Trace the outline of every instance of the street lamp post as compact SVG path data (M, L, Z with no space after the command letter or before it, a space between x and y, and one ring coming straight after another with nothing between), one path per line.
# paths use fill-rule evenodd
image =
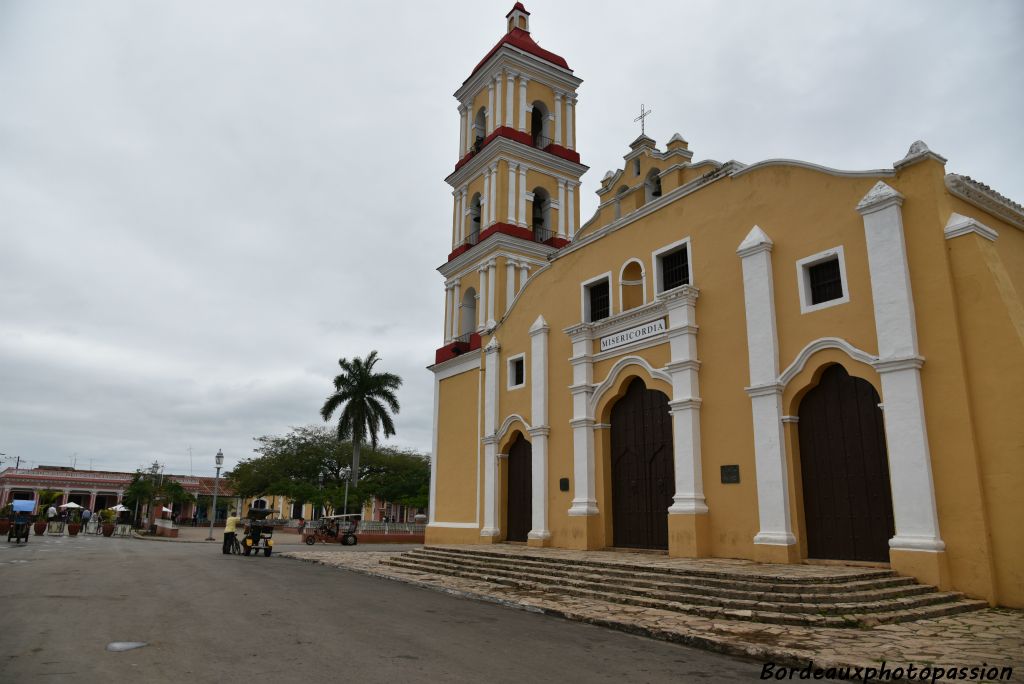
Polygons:
M220 471L223 464L224 456L221 449L219 449L215 457L216 463L216 473L210 527L209 535L206 541L214 541L213 532L214 525L216 514L216 505L218 492L219 478Z

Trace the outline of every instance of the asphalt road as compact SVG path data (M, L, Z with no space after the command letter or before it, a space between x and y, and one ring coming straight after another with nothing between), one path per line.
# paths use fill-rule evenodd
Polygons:
M0 682L38 682L303 682L625 682L754 681L760 673L760 664L550 617L452 597L433 591L285 558L225 556L213 545L86 537L62 538L32 537L28 546L0 543ZM146 642L148 646L123 652L108 652L110 642Z

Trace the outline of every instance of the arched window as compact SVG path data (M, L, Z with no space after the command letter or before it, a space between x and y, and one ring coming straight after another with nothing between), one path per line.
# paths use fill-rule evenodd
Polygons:
M461 310L459 314L459 323L460 337L466 335L475 331L477 324L476 305L477 295L474 289L470 287L463 293L461 304Z
M552 228L550 218L550 197L547 191L543 187L538 187L533 190L532 215L532 221L531 223L534 234L534 239L538 241L542 241L546 240L552 236Z
M535 101L532 106L531 123L531 135L534 147L543 148L550 144L551 140L547 133L548 110L545 104L540 101Z
M468 244L474 245L478 242L481 225L481 197L480 193L475 193L472 198L470 204L470 228L467 240Z
M259 499L255 499L251 504L251 508L258 510L265 510L267 507L267 501L261 498Z
M643 265L640 261L633 259L624 264L619 276L620 290L620 303L623 312L645 304L645 277Z
M478 111L474 119L473 130L474 139L473 148L475 151L479 151L486 136L486 126L487 112L485 107L481 107Z
M645 202L649 202L662 196L662 190L660 176L660 171L657 169L652 169L648 174L645 183Z

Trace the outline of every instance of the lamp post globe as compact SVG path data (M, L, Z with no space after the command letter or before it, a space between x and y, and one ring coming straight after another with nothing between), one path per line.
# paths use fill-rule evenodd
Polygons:
M219 481L219 474L224 460L224 456L220 448L215 456L216 472L214 489L209 532L207 539L207 541L214 541L213 532L217 509L216 509Z

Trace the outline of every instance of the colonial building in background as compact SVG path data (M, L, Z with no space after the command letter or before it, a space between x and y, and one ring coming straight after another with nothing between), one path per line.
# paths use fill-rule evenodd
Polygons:
M448 180L454 195L452 250L439 270L446 282L444 344L436 351L434 437L428 543L518 543L579 549L664 548L671 556L740 558L789 564L814 559L880 563L930 584L1011 606L1024 607L1024 550L1019 525L1024 517L1024 423L1016 396L1024 383L1024 208L969 177L945 172L946 159L918 141L890 168L846 172L799 161L696 161L687 141L675 134L663 150L643 134L630 144L622 169L605 174L597 190L599 205L593 218L579 226L580 159L575 138L578 79L563 58L539 47L530 34L529 13L518 3L507 16L507 31L456 92L460 117L458 160Z

